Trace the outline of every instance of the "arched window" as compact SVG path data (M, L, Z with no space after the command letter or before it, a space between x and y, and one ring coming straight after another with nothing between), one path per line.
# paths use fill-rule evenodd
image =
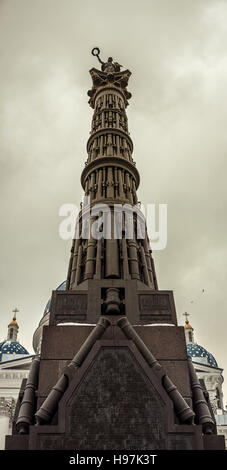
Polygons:
M191 343L193 339L192 335L192 333L190 330L189 333L189 340Z
M9 338L12 339L13 337L13 327L12 329L11 327L10 332Z

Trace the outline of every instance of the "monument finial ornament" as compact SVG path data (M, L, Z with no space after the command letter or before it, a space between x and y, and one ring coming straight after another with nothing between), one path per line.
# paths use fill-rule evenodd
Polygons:
M131 93L127 89L128 81L131 73L128 69L123 71L119 69L123 66L113 61L112 57L108 58L107 62L102 61L100 57L100 50L98 47L94 47L91 51L92 56L96 56L101 65L101 70L93 67L90 71L93 83L92 89L88 91L88 95L90 98L89 102L90 106L94 109L95 105L95 98L97 91L104 87L109 87L118 89L123 95L125 100L125 106L129 105L127 100L131 98Z
M113 58L111 57L108 58L107 62L103 62L100 58L100 50L98 47L94 47L91 52L93 56L96 56L98 60L102 65L101 66L101 70L106 73L113 73L120 72L120 68L123 66L118 63L119 62L113 62Z

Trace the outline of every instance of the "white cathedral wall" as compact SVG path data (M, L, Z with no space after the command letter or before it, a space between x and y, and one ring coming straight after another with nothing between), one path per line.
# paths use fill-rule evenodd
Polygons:
M219 426L218 424L217 429L217 434L222 435L224 435L225 440L226 452L227 450L227 425L225 426L226 425L222 426L223 425Z
M0 450L5 450L5 436L12 433L12 429L11 425L12 419L14 412L20 389L23 378L27 378L30 370L17 369L19 370L13 369L1 369L0 372Z
M4 450L5 448L5 436L10 433L9 424L9 416L5 415L0 415L0 450Z
M199 378L204 380L206 388L209 394L210 401L214 412L216 415L217 410L220 409L224 412L223 402L222 381L221 376L221 372L218 370L212 368L211 367L209 371L198 371L196 366L196 371ZM217 388L219 391L219 400L221 405L221 409L220 406L218 409Z
M0 398L0 450L4 450L5 448L5 436L12 433L12 421L15 410L16 402L18 397L19 389L16 392L15 389L11 395L11 397L9 394L5 394L1 393Z

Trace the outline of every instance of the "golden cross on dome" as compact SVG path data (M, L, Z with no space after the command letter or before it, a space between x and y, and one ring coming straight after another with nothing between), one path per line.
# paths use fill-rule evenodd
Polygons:
M13 310L12 310L14 314L15 319L16 317L16 313L20 311L16 308Z
M186 323L188 320L188 316L190 316L190 314L186 312L183 314L186 318Z

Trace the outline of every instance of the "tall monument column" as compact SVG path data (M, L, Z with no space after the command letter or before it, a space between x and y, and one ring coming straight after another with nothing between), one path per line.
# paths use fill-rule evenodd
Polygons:
M90 70L92 89L88 92L90 105L94 111L90 135L87 145L87 160L81 176L81 182L85 195L77 221L68 270L66 289L53 291L51 301L49 325L44 326L40 357L34 358L27 382L20 394L20 398L16 408L14 434L6 439L6 449L37 449L93 450L119 449L124 450L222 449L224 436L217 436L216 429L209 407L191 361L187 355L184 328L178 326L172 290L159 291L144 218L137 203L137 190L140 182L139 173L133 160L133 145L128 129L126 110L131 95L127 88L131 73L109 57L106 63L101 60L99 48L93 48L92 53L101 62L101 70L94 68Z
M73 290L83 286L85 280L97 278L99 272L99 279L135 279L154 290L157 286L147 233L141 240L136 237L138 219L144 220L139 208L134 209L134 220L131 237L127 237L126 231L121 229L120 238L116 239L113 228L114 222L114 206L119 205L125 207L126 214L119 211L119 225L124 227L127 222L127 206L134 206L138 203L136 191L139 185L139 174L132 157L133 149L133 144L128 131L128 121L126 113L126 108L131 95L126 88L131 74L130 70L120 71L121 66L109 58L107 62L102 64L102 71L92 68L90 72L93 84L92 89L87 93L90 97L89 104L94 110L91 128L91 135L87 144L88 157L80 179L85 193L86 201L89 197L89 209L100 206L100 212L103 204L107 205L111 213L110 222L111 238L99 240L89 237L85 243L83 239L82 214L86 215L86 207L85 203L78 222L79 238L78 243L73 242L71 259L68 272L67 285L68 289ZM97 55L98 49L94 47L93 54ZM95 223L94 216L89 222Z
M140 181L140 177L133 158L133 143L129 133L126 111L131 94L127 89L129 79L131 74L129 70L121 71L121 66L110 57L104 63L99 56L99 48L94 48L92 52L102 64L101 69L91 68L92 88L88 92L90 105L94 111L91 126L91 132L87 144L87 160L81 176L81 183L84 190L84 199L75 230L75 238L72 243L66 286L68 294L55 292L52 301L50 324L56 324L66 320L95 322L99 319L100 312L104 313L110 286L116 289L115 294L119 299L119 311L125 313L132 322L140 324L158 322L176 324L176 316L172 291L159 291L144 217L138 204L137 191Z

